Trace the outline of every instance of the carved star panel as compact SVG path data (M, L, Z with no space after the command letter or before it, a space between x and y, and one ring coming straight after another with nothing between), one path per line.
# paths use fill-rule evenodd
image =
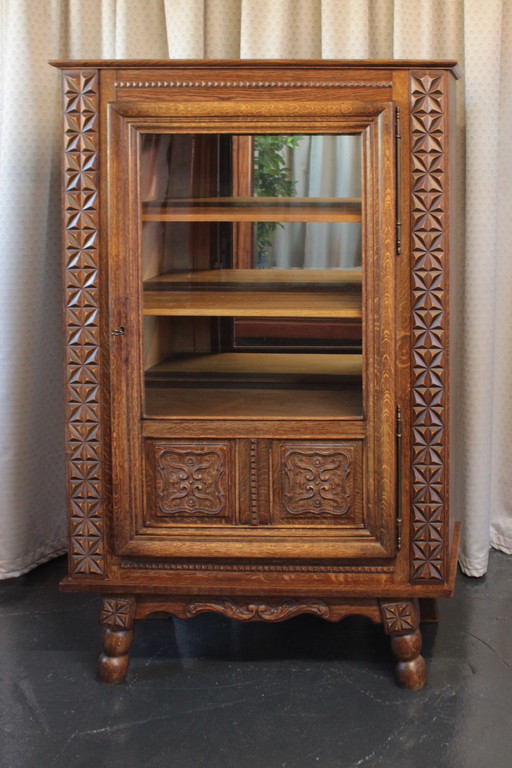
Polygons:
M419 614L417 602L412 600L396 601L381 600L380 603L381 616L385 632L389 635L395 635L406 634L415 631L419 626Z
M447 326L446 303L446 167L445 144L446 123L445 110L446 100L444 74L416 71L410 77L412 169L411 190L412 290L413 327L412 370L413 374L412 393L413 416L412 423L412 568L411 577L413 581L444 579L445 548L444 543L445 510L446 410L446 334Z
M135 598L131 597L126 598L122 597L103 597L99 620L101 625L114 629L123 630L132 628L135 608Z
M67 379L67 435L69 459L68 484L70 493L69 516L71 535L70 569L75 574L101 577L104 573L104 544L103 477L101 449L102 435L101 375L98 273L99 269L98 244L98 75L96 71L77 71L64 74L64 223L65 287L67 338L66 371Z

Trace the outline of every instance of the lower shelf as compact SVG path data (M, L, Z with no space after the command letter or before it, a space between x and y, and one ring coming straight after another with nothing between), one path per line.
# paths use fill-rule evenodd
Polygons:
M219 353L214 354L174 356L150 368L145 375L145 412L147 417L180 418L298 418L325 419L334 418L355 419L362 418L362 355L326 354Z
M316 354L300 353L288 353L229 352L225 353L185 354L174 355L152 367L145 373L146 381L163 381L176 382L180 380L201 381L210 380L232 382L239 382L245 380L256 382L270 381L313 383L328 382L334 384L360 384L362 373L362 356L358 354L323 353Z
M355 419L362 419L362 398L360 389L348 386L339 390L305 390L258 388L231 389L223 388L179 388L155 386L148 386L145 390L145 416L156 418L185 418L262 419L275 418L328 419L332 418Z

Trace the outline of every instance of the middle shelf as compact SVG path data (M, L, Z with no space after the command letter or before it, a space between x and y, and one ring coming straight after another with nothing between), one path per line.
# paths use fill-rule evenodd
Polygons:
M142 221L254 221L280 222L289 221L328 222L361 222L361 198L345 198L253 197L212 197L210 198L191 198L145 201L142 207Z
M159 275L144 282L144 314L149 315L269 317L362 318L361 291L361 271L356 269L348 270L260 270L228 269L191 272L173 272Z

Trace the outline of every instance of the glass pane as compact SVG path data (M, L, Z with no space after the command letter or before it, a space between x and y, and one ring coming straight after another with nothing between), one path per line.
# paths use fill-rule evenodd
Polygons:
M141 192L145 407L147 417L196 416L362 418L362 143L359 135L276 136L233 136L217 134L147 134L140 137Z
M361 137L357 135L323 135L307 136L263 135L253 137L254 194L259 197L272 196L296 199L357 200L361 199ZM254 266L270 268L350 268L361 265L361 224L357 222L303 222L257 223L254 228Z

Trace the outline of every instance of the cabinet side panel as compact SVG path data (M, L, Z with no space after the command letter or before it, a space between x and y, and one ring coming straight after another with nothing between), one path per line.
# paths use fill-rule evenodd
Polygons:
M68 513L70 534L69 569L71 574L102 578L105 573L105 494L104 489L105 475L102 458L103 443L102 370L100 343L99 248L98 154L99 138L98 112L99 82L97 70L67 70L63 74L63 121L64 125L63 174L64 233L63 238L66 341L65 358Z
M447 229L448 208L447 139L447 73L419 70L410 72L411 208L412 372L412 507L411 578L412 582L437 581L447 579L447 437L447 337L448 325L447 260L448 252Z

